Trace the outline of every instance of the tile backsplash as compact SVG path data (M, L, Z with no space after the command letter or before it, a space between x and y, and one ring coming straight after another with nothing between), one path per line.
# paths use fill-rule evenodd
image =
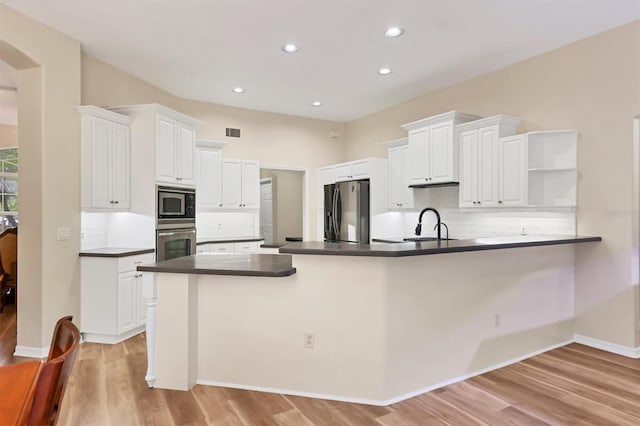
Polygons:
M435 207L439 212L442 220L449 227L449 236L453 238L468 238L525 234L576 235L576 221L574 209L566 209L540 210L516 208L510 209L505 208L469 209L459 209L458 204L458 188L454 187L450 188L441 188L421 189L415 190L415 209L410 211L392 212L376 215L372 221L372 237L387 237L412 236L421 210L425 207ZM433 230L436 223L435 215L428 212L423 217L422 236L435 236L437 232ZM445 232L443 228L443 237Z

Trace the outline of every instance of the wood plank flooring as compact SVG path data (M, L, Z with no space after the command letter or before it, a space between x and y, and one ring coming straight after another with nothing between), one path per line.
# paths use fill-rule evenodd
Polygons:
M198 425L251 426L255 425L302 426L335 426L370 425L403 426L444 425L640 425L640 361L615 355L577 344L569 345L492 372L385 407L380 407L300 397L197 385L189 392L148 389L144 380L146 364L144 335L138 335L118 345L82 344L63 403L59 425ZM12 354L15 346L15 312L9 311L0 315L0 364L19 362Z

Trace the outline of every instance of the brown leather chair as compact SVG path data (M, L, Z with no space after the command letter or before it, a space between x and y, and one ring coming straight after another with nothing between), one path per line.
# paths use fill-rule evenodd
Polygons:
M80 331L71 321L73 316L68 316L60 319L56 324L47 361L43 363L38 379L31 409L27 423L27 426L55 425L57 421L60 407L77 353L80 340Z
M0 234L0 312L2 312L9 299L10 292L13 293L14 303L17 299L17 228L8 228Z

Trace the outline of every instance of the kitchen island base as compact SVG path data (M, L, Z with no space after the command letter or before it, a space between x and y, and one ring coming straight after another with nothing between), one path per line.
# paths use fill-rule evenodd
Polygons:
M573 337L574 297L574 244L400 257L293 255L294 275L279 278L248 276L156 273L152 285L157 292L157 334L153 350L155 387L186 390L198 383L277 392L380 405L386 405L570 342ZM305 347L305 333L314 333L313 348Z

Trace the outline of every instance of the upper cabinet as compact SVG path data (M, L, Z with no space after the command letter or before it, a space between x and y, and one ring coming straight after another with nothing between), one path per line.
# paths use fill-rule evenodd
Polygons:
M242 160L224 159L222 163L222 180L223 184L222 195L222 207L226 209L260 209L260 167L257 161Z
M431 185L458 182L458 169L459 165L458 152L458 145L455 138L455 125L478 119L477 116L456 111L452 111L403 125L402 127L408 131L409 185L416 187L423 187Z
M136 168L140 167L145 168L144 175L147 170L153 173L154 181L158 183L189 187L195 186L194 158L195 152L196 129L199 121L179 112L158 104L145 104L110 108L110 110L132 117L134 120L131 126L133 143L132 152L138 161ZM147 141L154 141L151 145ZM154 166L152 171L149 166Z
M78 108L81 115L81 135L82 177L81 181L82 191L81 204L83 209L108 210L127 210L130 206L130 118L95 106L83 106Z
M410 180L409 171L409 161L410 163L408 142L407 138L397 140L386 143L388 147L388 177L389 187L388 200L390 209L411 209L414 205L414 198L413 189L409 187Z
M160 182L172 184L176 183L187 186L191 186L195 185L194 164L195 140L195 128L191 124L176 119L159 112L156 116L156 180Z
M353 180L366 179L370 177L370 168L371 164L368 159L359 160L345 163L341 163L334 166L334 171L335 181L337 182Z
M222 149L226 143L204 140L196 140L195 166L196 186L197 195L196 200L198 211L204 211L222 208Z
M510 179L519 179L524 171L524 161L514 161L515 157L522 156L524 152L524 146L520 146L513 139L506 142L498 140L502 137L514 135L521 119L504 115L499 115L462 124L457 126L460 148L460 178L459 201L460 207L494 207L504 204L504 184L506 178L506 183L521 188L520 184ZM518 200L512 199L506 204L513 205L524 204L524 194L518 194ZM512 196L517 195L510 192Z

